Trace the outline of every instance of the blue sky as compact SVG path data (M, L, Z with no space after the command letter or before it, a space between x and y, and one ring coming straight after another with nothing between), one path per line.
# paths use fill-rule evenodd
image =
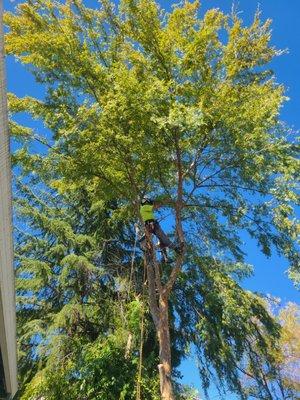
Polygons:
M251 23L254 14L259 6L263 19L271 18L273 20L272 27L272 44L279 49L288 49L288 53L276 58L271 65L275 73L277 83L284 84L289 101L285 103L281 111L281 119L296 130L300 127L300 48L299 40L300 34L300 0L259 0L241 0L235 3L242 17L246 24ZM262 255L254 242L245 237L245 248L248 254L247 261L255 266L255 273L253 277L248 279L243 283L244 288L269 294L281 298L283 304L289 301L299 302L299 292L295 289L285 273L287 262L275 255L268 259ZM37 85L32 76L10 57L7 61L7 74L8 90L14 92L19 96L30 95L38 97L43 97L43 88ZM200 384L196 367L190 358L182 364L182 372L184 376L184 382L191 383L200 388ZM218 8L229 13L233 5L231 0L202 0L201 15L209 8ZM19 1L4 0L4 6L6 10L11 10ZM161 5L168 10L175 1L169 0L160 0ZM211 392L212 399L220 399L217 393L213 388ZM88 0L88 4L93 4L95 0ZM233 396L229 394L227 398L234 400Z

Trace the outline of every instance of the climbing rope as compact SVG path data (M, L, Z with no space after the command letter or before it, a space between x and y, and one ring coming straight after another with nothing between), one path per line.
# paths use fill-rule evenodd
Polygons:
M144 305L144 301L146 282L146 261L144 257L144 264L143 285L142 292L141 313L140 334L140 342L139 357L138 372L137 376L136 393L136 400L141 400L141 390L142 376L143 354L144 331L145 310Z
M146 277L146 261L144 257L144 267L142 287L141 309L140 332L140 337L139 358L137 375L136 386L136 400L141 400L141 389L142 377L143 355L144 329L145 325L145 314L144 299L145 295ZM134 272L137 247L139 232L138 226L136 223L135 228L135 239L134 246L131 259L131 264L129 282L127 294L127 298L129 299L131 290Z
M141 311L140 334L140 340L139 359L137 379L136 388L136 400L141 400L141 389L142 377L143 355L144 331L145 329L145 310L144 303L146 283L147 273L147 256L149 253L153 260L153 246L151 238L151 232L145 230L146 246L146 250L144 256L144 267L143 278Z
M136 400L141 400L142 373L143 363L143 346L144 342L145 320L145 308L144 304L146 283L147 273L147 253L149 253L152 259L154 258L153 251L153 246L151 238L151 232L145 231L146 243L147 248L144 257L144 266L142 286L141 308L140 331L140 335L139 358L137 375L136 386ZM135 226L135 239L134 246L131 259L131 265L129 283L127 296L129 300L132 283L134 271L136 254L139 231L137 223Z

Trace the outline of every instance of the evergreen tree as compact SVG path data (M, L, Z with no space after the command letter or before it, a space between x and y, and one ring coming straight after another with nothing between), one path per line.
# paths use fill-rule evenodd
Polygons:
M29 177L16 179L16 267L19 357L19 369L21 381L21 399L35 399L43 396L48 399L134 399L140 343L141 293L142 282L136 283L135 291L128 286L128 269L131 262L131 253L125 243L132 240L132 233L118 222L114 223L109 216L115 205L94 204L91 208L88 193L84 190L64 196L48 188L36 173L34 178ZM156 399L158 386L155 370L155 356L153 342L153 330L149 329L146 321L143 376L144 398ZM36 158L28 154L25 159L28 166L30 159L38 172ZM15 156L20 167L25 154L23 150ZM141 264L137 254L135 262ZM130 349L128 340L130 336Z

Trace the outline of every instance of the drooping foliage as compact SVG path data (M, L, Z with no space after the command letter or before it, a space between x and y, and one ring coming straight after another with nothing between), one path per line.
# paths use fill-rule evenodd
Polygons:
M136 273L136 280L129 287L128 272L131 262L131 252L125 244L132 241L132 232L119 223L114 223L109 216L115 205L94 204L93 208L85 191L77 192L65 197L50 189L36 176L25 185L19 178L16 182L16 258L19 365L22 399L30 399L45 395L47 399L69 398L77 400L79 395L95 399L133 399L136 387L141 311L141 301L142 273ZM157 381L155 371L155 357L152 330L147 328L144 337L145 342L143 380L144 398L154 399L157 392ZM139 264L139 257L134 261Z
M7 52L26 64L45 89L45 99L10 97L11 112L25 112L42 121L52 136L12 123L14 135L45 143L50 149L42 162L39 156L29 156L23 148L15 157L27 171L37 168L48 188L44 199L19 200L23 217L32 223L18 259L21 297L27 300L20 307L20 328L26 332L26 313L32 315L48 308L43 314L49 323L37 321L36 336L29 335L24 347L24 362L32 367L28 381L33 388L50 359L48 333L55 341L68 336L68 329L75 330L66 344L74 347L74 358L64 359L68 367L46 375L58 382L61 373L61 391L67 382L74 382L74 396L95 386L89 379L96 374L104 378L90 398L101 398L106 376L102 364L124 356L124 326L118 322L127 315L116 308L115 297L120 295L121 282L115 278L115 269L128 282L133 236L128 234L131 225L136 219L139 199L146 192L176 203L180 179L183 187L180 200L181 214L187 246L187 258L171 295L171 329L173 340L173 364L177 365L188 345L194 347L199 358L201 378L206 389L215 372L222 387L228 387L244 398L250 395L243 384L243 376L250 374L262 399L276 398L277 388L268 382L280 382L271 348L277 348L280 329L255 296L242 290L236 282L246 267L242 264L244 256L240 232L245 229L257 242L267 256L275 248L289 259L291 276L297 279L299 272L299 258L295 244L298 228L294 216L293 206L297 199L295 191L297 173L296 146L286 127L279 120L279 111L284 99L284 88L277 84L268 64L279 52L270 45L270 21L262 22L258 13L251 26L245 27L237 15L228 16L214 8L200 18L197 2L176 6L170 14L161 10L154 0L122 0L119 8L105 0L95 9L88 8L80 1L32 0L18 6L16 14L6 14L6 22L10 30L7 36ZM134 388L130 387L133 357L118 371L125 380L118 397L131 398ZM95 339L89 341L89 332L80 323L96 325ZM36 363L35 352L45 349L43 356ZM167 279L172 268L165 267L162 278ZM103 258L98 266L97 255L104 249ZM153 388L157 383L149 371L149 378ZM81 352L82 340L86 340L85 352ZM135 289L137 294L142 293L139 284ZM119 243L105 243L112 238ZM27 351L28 342L34 350ZM153 358L148 368L156 364ZM62 320L65 330L60 333Z
M241 398L278 399L293 398L293 390L288 386L284 385L284 378L278 365L278 359L283 356L281 339L281 326L268 311L264 300L255 294L241 288L233 277L237 272L240 277L249 274L249 266L243 265L227 265L213 258L205 258L197 260L192 260L185 271L180 277L173 293L173 301L179 316L178 329L184 332L184 341L194 344L199 362L199 370L206 391L216 372L219 380L232 391L238 390ZM194 268L197 261L198 268Z

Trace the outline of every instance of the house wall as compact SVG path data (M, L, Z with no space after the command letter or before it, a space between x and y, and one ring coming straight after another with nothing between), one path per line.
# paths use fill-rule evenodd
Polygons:
M13 396L17 390L16 331L15 300L13 261L12 226L12 208L11 185L11 169L10 160L9 139L7 117L7 107L6 86L4 66L3 31L3 0L0 0L0 344L5 384L5 391Z

